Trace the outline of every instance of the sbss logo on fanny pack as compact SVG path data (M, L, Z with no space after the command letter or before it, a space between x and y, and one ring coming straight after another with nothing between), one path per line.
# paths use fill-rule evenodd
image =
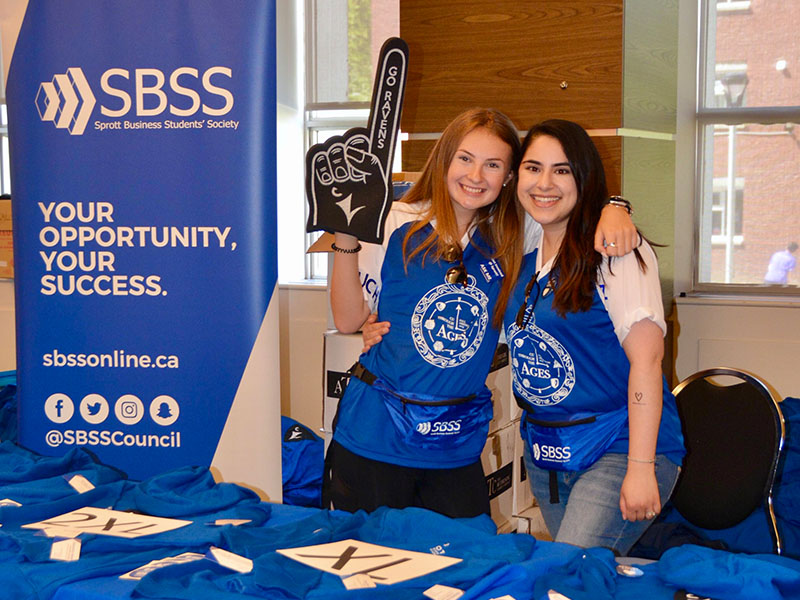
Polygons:
M532 447L535 460L542 460L556 462L568 462L572 455L570 446L553 446L534 443Z
M419 423L416 427L417 432L423 435L449 435L458 434L461 429L461 419L449 421L440 421L431 423L430 421Z

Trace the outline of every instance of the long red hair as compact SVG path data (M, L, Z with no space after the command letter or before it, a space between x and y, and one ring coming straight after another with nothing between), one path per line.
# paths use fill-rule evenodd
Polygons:
M419 180L401 200L410 203L430 201L429 208L408 229L403 242L403 254L406 264L416 255L422 253L424 259L447 260L454 247L460 247L459 230L447 186L447 174L452 161L464 137L477 128L482 128L493 134L509 146L511 153L510 171L514 178L521 153L519 135L512 121L505 114L493 109L475 107L456 116L445 129L431 151ZM493 249L490 257L498 260L505 275L492 320L494 327L501 328L506 306L519 272L522 253L522 212L516 200L514 180L510 180L493 203L477 210L474 224ZM409 247L411 238L434 219L437 225L428 236L419 243Z

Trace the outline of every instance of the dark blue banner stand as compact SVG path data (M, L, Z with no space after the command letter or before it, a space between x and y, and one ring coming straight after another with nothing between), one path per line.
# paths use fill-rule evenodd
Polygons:
M275 157L275 0L219 0L72 0L68 2L30 0L12 59L7 90L12 167L12 195L15 236L17 340L21 445L45 454L58 454L83 445L136 479L187 464L216 465L224 478L251 484L274 498L280 496Z

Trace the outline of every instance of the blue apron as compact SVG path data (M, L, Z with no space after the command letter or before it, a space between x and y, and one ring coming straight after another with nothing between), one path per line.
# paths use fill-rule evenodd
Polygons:
M421 449L444 451L458 449L479 454L485 443L488 424L492 417L493 412L491 391L485 386L476 394L458 398L445 398L437 396L394 390L388 384L365 369L361 363L357 363L351 370L352 374L378 391L398 435L408 444Z
M617 438L627 423L627 406L608 412L593 413L581 412L574 415L567 421L552 421L537 419L529 406L521 405L526 411L525 417L521 425L521 432L524 440L530 449L533 462L542 469L565 471L581 471L595 463L608 449Z

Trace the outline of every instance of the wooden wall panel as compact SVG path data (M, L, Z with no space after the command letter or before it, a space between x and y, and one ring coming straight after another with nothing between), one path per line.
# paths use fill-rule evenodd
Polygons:
M505 111L522 130L545 117L561 117L576 121L589 129L621 127L622 109L623 0L540 0L532 3L515 0L400 0L400 33L410 46L409 70L402 123L403 131L411 133L439 133L454 115L472 106L490 106Z
M409 140L402 142L402 158L401 162L403 171L422 171L428 156L435 143L433 140Z
M617 136L601 136L592 138L597 147L604 164L610 194L616 195L621 193L622 151L622 138ZM409 140L402 143L402 167L404 171L421 171L430 152L435 142L431 140Z
M610 195L620 195L622 188L622 168L623 138L616 136L593 136L592 139L596 146L603 162L606 175L608 191Z

